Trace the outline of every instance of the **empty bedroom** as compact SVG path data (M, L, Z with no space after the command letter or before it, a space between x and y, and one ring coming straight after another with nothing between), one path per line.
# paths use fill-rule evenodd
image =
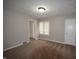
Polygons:
M6 59L76 59L76 0L3 0L3 58Z

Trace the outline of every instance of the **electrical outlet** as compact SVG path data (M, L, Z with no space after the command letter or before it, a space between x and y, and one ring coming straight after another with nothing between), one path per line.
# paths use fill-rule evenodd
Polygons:
M24 45L28 43L27 42L23 42Z

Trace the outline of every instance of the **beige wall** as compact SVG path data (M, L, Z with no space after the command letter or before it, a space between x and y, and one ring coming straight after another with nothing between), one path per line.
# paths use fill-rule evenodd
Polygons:
M38 22L43 21L49 21L50 23L50 32L49 36L41 35L39 35L39 38L41 38L49 40L53 40L61 42L65 41L64 40L64 19L60 17L55 17L57 18L52 18L40 20L38 20Z
M9 10L4 10L4 15L3 24L4 30L3 41L4 45L3 43L4 47L3 45L4 49L5 49L13 46L21 43L26 40L25 35L24 21L24 15L22 15L13 11Z
M60 42L64 42L64 19L62 17L58 17L56 18L52 18L50 21L50 36L51 40L59 41Z
M29 25L27 24L29 24L28 20L32 20L30 17L26 16L25 15L15 11L11 10L7 9L9 10L4 9L4 13L3 18L4 16L3 23L3 27L4 31L3 36L3 45L4 49L6 49L14 46L19 45L26 41L29 41Z

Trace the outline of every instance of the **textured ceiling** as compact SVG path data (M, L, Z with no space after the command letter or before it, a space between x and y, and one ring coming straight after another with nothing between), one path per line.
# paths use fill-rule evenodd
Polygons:
M76 11L75 9L76 7L75 8L76 3L75 2L77 1L73 0L4 0L4 7L2 8L7 9L5 8L15 10L23 13L32 17L36 18L40 18L49 17L63 15L73 15L71 14L75 15ZM36 10L39 6L43 6L47 8L45 9L47 9L45 13L40 13L36 11L38 10Z

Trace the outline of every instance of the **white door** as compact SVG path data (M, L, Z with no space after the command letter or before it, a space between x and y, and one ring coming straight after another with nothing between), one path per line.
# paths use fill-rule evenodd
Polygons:
M31 37L37 39L37 34L38 36L37 32L38 34L37 27L37 22L35 21L29 21L29 33L30 31L29 37Z
M66 19L65 22L65 42L69 44L75 45L76 37L76 20L74 19Z

